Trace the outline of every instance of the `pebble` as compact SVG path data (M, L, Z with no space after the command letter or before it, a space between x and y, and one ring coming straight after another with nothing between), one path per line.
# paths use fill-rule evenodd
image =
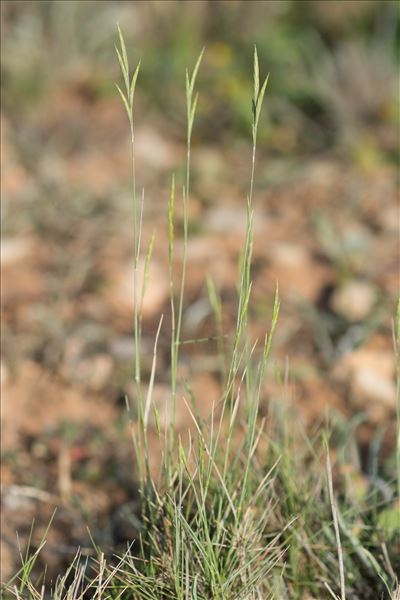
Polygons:
M372 423L382 423L395 413L396 407L395 362L394 356L391 352L368 349L361 349L344 356L334 369L333 375L336 380L346 385L348 389L349 399L354 409L365 411Z
M353 280L346 283L342 286L336 289L332 296L331 302L331 306L336 313L344 317L351 322L355 322L362 321L368 317L372 310L377 300L377 293L375 288L369 283L362 281L357 281Z
M279 265L286 267L290 267L301 268L309 259L308 253L301 245L282 242L278 242L273 245L270 252L271 259Z
M153 169L169 169L173 167L177 156L177 151L175 148L161 132L154 128L146 127L142 127L137 130L136 139L136 147L137 157L147 164Z
M163 308L169 297L169 280L168 269L163 269L154 259L149 267L146 289L142 307L142 314L144 318L148 318L160 316ZM111 283L111 292L110 299L114 308L120 313L133 318L134 304L134 285L133 266L130 261L126 266L121 268ZM138 300L140 304L142 286L144 274L144 259L139 263L138 274L139 287L138 296Z
M6 267L11 266L24 260L31 256L32 248L32 244L30 240L21 238L3 238L1 242L1 266Z
M268 250L267 258L270 263L270 266L263 277L266 280L278 281L282 298L290 297L296 301L316 302L320 295L323 288L331 279L330 269L314 259L309 251L301 245L287 242L274 242Z
M1 389L2 389L8 385L10 378L10 374L9 369L6 364L2 361L1 360L0 367L0 379Z

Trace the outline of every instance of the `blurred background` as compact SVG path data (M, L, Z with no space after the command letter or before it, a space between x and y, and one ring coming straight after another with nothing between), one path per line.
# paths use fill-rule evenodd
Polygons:
M132 449L127 426L125 396L133 397L132 203L130 195L130 154L128 125L114 84L121 79L114 49L117 21L125 34L131 65L142 59L135 102L138 188L145 187L144 243L156 229L156 241L143 314L143 379L149 374L154 336L161 312L166 316L159 343L155 397L162 411L169 381L169 295L166 264L167 206L172 171L181 190L185 164L184 68L193 66L203 45L206 49L197 84L200 96L193 136L190 242L183 338L190 340L216 335L206 282L212 276L223 302L223 330L228 342L234 323L238 256L243 245L251 159L252 46L257 43L261 72L270 76L260 128L256 173L252 324L254 338L263 337L270 320L275 284L279 282L282 309L275 340L270 375L264 391L266 406L285 395L272 374L289 364L289 401L307 427L325 419L327 407L346 431L355 430L359 460L366 478L373 468L394 474L395 363L392 340L392 322L398 294L398 184L396 171L399 147L398 79L399 13L395 2L374 0L354 1L72 1L1 2L2 42L1 156L2 160L2 392L3 576L5 580L18 566L15 531L19 530L22 547L35 517L34 549L55 508L59 506L43 558L54 575L73 557L76 545L90 547L86 526L106 550L130 535L122 515L125 506L136 501ZM220 392L216 342L192 343L183 346L181 375L188 380L202 415L207 417ZM188 424L186 412L178 406L177 427L184 430ZM182 202L177 196L177 229L182 230ZM178 277L182 244L176 240Z

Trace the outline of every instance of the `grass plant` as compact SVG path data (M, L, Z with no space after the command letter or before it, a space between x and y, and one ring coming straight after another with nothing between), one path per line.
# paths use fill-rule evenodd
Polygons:
M192 72L186 71L187 147L185 179L181 196L184 214L182 271L178 291L175 284L175 208L178 197L176 181L172 176L168 210L171 329L170 335L171 381L168 411L170 422L163 423L151 398L156 374L157 344L163 321L161 316L156 336L150 380L145 395L141 374L141 305L146 289L146 274L152 253L153 239L144 255L146 273L141 283L138 268L141 257L144 193L137 195L135 163L134 97L139 65L131 72L123 35L120 30L117 54L123 77L123 88L117 86L128 118L132 145L132 162L134 317L136 403L131 409L141 500L140 531L122 556L106 558L99 548L96 560L85 561L79 553L68 571L55 582L35 581L32 572L35 558L23 557L21 571L4 587L4 597L64 600L91 598L121 600L241 600L334 598L342 600L398 598L400 555L397 488L399 475L397 462L389 460L378 476L385 481L388 497L380 496L375 479L366 485L355 457L353 431L338 416L327 426L305 434L300 423L284 403L288 374L281 375L282 404L270 404L267 419L260 416L264 381L267 374L274 332L278 321L280 301L277 287L269 327L261 344L249 337L249 314L252 285L251 274L253 239L253 195L256 166L257 133L268 76L261 81L256 47L253 62L252 145L246 226L239 270L236 327L230 343L223 338L222 305L212 281L208 282L210 300L215 314L223 391L207 422L197 417L196 404L187 393L184 399L193 424L186 444L174 431L184 307L189 225L191 142L198 97L196 84L203 52L199 55ZM148 428L156 429L162 450L159 479L155 481L150 474ZM347 468L347 480L337 478L344 464Z

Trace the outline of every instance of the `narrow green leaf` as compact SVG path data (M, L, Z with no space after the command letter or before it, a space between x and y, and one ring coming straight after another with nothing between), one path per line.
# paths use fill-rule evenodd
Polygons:
M124 105L126 111L128 116L129 119L131 115L130 108L124 94L123 93L118 84L115 84L118 91L120 95Z
M266 337L266 341L263 354L264 360L268 359L271 349L274 333L277 325L279 314L280 307L279 288L277 282L275 293L273 310L272 315L270 332Z
M194 119L198 101L198 94L197 92L192 106L191 107L189 118L189 137L191 136L193 125Z
M198 72L202 59L205 49L206 48L203 48L198 58L191 77L190 84L190 94L192 95L194 87Z
M254 65L253 69L254 89L254 98L253 96L254 105L256 105L258 100L259 90L259 66L257 50L256 46L254 46Z
M141 61L139 61L135 70L132 77L129 89L129 101L131 109L132 111L133 100L135 91L136 83L140 68L141 64Z
M119 24L117 24L121 49L122 53L122 56L125 66L127 73L129 70L129 66L126 48L124 38L121 30Z
M142 301L147 287L148 279L148 275L149 267L154 247L155 237L155 230L153 230L152 236L149 244L148 249L145 260L144 271L143 281L142 292Z
M129 91L129 75L128 68L124 63L123 59L117 46L115 46L115 48L117 55L119 63L124 80L126 91L127 95Z
M216 315L217 315L219 319L221 315L221 300L216 291L215 285L212 279L208 275L207 280L207 286L210 303Z
M243 298L242 310L241 310L239 322L242 323L247 312L248 307L251 294L252 286L252 285L251 281L245 293L244 300Z
M264 96L267 85L268 84L269 74L268 74L264 82L258 97L256 107L256 128L258 125L258 123L261 110Z
M255 99L253 97L252 102L252 110L253 124L254 124L256 119L256 115L257 103Z

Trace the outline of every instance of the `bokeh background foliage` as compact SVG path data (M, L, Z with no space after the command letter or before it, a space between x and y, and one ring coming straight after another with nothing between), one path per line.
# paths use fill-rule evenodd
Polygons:
M176 120L181 124L184 115L182 95L178 84L186 66L203 46L207 48L200 87L205 90L199 112L201 137L247 135L249 124L248 98L250 93L248 66L251 59L251 41L256 43L265 66L271 72L267 117L262 134L268 140L270 150L278 154L320 152L341 141L361 155L368 150L377 158L394 159L396 111L396 55L398 48L399 15L394 2L373 0L320 2L311 0L300 1L265 2L209 1L199 2L109 2L105 1L37 2L4 2L2 6L4 34L2 70L5 108L15 106L31 111L52 86L69 81L81 86L83 92L93 99L114 94L113 82L117 77L113 47L116 19L123 26L132 56L144 58L141 73L141 93L146 99L146 109L160 111L169 119L176 136L184 127L174 127ZM387 124L393 126L393 137L385 136L384 129Z

